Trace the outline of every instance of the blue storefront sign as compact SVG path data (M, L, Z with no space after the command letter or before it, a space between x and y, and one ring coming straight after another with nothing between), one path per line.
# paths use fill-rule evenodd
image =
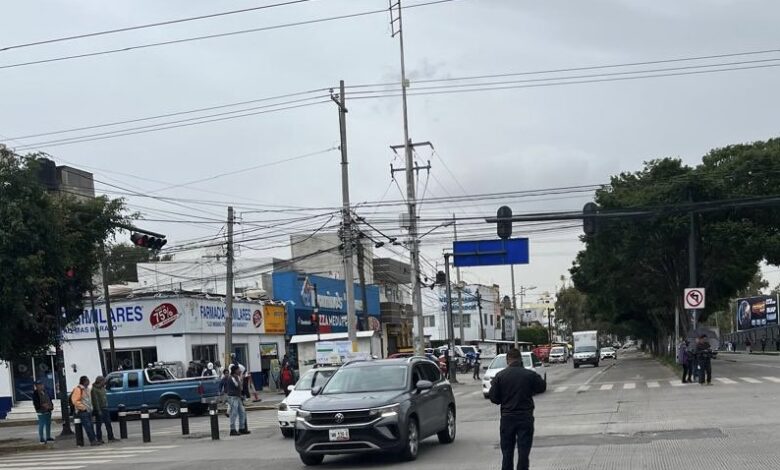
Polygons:
M279 272L272 275L274 300L283 301L287 304L287 335L306 334L325 333L344 332L348 331L345 281L336 279L293 272ZM380 330L379 288L375 286L366 286L366 309L363 305L361 287L355 284L355 301L359 330ZM313 321L315 303L315 289L319 308L319 325Z

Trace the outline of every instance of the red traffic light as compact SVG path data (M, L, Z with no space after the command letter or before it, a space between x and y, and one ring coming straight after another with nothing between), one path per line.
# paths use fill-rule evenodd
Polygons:
M153 250L159 250L168 243L165 238L159 238L138 233L132 233L131 236L131 240L133 244L139 247L146 248Z
M76 275L75 269L72 267L70 267L66 270L65 275L67 279L74 279Z

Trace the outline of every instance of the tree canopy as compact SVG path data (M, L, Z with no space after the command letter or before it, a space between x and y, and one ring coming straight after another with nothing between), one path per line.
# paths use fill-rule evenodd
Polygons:
M612 176L610 184L596 193L595 201L603 211L650 208L653 215L598 219L598 231L593 235L583 237L586 248L578 254L571 271L575 286L587 296L587 309L594 318L620 327L628 334L650 340L673 333L675 307L682 311L682 290L689 286L688 243L691 219L685 204L711 202L707 207L700 204L693 215L695 226L697 285L707 289L706 309L701 312L700 320L705 321L711 312L728 309L730 300L751 282L761 261L780 264L780 205L767 197L780 195L780 187L774 181L780 170L780 138L767 141L730 146L710 151L698 166L687 166L678 158L664 158L647 162L641 171ZM688 321L680 321L686 332Z
M138 281L137 264L154 261L168 261L173 258L169 255L160 257L152 251L148 249L125 243L121 243L109 247L107 251L107 269L106 273L109 284L124 284Z
M122 200L110 200L104 197L90 198L75 198L66 194L49 192L38 182L37 175L40 164L35 155L19 157L0 147L0 267L0 325L0 359L11 360L31 354L39 354L53 344L57 335L56 327L58 308L66 308L63 325L77 317L82 308L82 293L91 288L93 275L97 270L99 259L99 245L112 235L118 222L123 221L124 206Z

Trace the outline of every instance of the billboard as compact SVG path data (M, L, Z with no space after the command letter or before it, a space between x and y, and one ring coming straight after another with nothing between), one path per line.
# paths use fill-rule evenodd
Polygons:
M763 295L748 298L738 299L736 303L736 322L738 331L778 324L777 298L775 296Z

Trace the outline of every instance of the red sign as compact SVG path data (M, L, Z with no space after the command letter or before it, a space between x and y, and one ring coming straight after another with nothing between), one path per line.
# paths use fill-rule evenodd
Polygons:
M180 315L175 306L169 303L165 303L156 307L150 314L150 320L151 326L155 329L161 329L166 328L173 324Z

